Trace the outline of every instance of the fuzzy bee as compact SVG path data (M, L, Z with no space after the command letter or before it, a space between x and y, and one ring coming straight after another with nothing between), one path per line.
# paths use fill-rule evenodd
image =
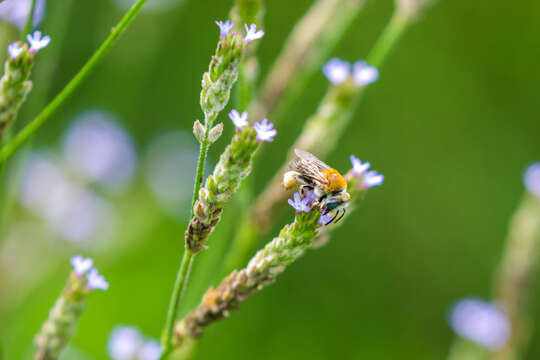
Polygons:
M321 208L323 215L334 212L334 215L326 225L341 220L345 213L347 204L350 199L350 195L347 191L347 185L346 181L340 173L320 160L314 155L303 150L295 149L296 159L292 160L289 165L289 171L284 174L283 181L284 188L288 190L298 186L303 196L306 196L306 191L312 191L315 197L315 201Z

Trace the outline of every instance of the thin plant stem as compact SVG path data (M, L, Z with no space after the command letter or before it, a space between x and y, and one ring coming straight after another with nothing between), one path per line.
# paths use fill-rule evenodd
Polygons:
M167 314L166 322L163 337L163 344L164 348L161 358L166 360L173 349L172 342L174 326L178 311L182 302L184 293L188 282L191 268L196 254L186 245L183 256L176 278ZM210 118L205 120L206 128L204 138L201 144L193 193L190 216L190 220L193 216L195 203L199 197L199 191L203 181L204 171L209 145L208 137L209 131L213 122Z
M377 40L373 48L368 55L367 59L367 63L376 67L380 67L396 43L401 37L402 33L406 30L407 26L410 22L410 18L406 16L397 10L393 13L392 17L380 36Z
M164 349L160 358L166 360L173 349L172 342L175 321L181 300L183 297L193 262L194 256L195 254L186 246L179 270L176 279L167 315L164 336Z
M98 49L81 69L50 103L46 106L36 118L27 125L10 141L0 149L0 163L6 162L20 146L38 130L58 109L69 97L84 81L109 51L119 37L133 20L147 0L138 0L124 16Z
M34 15L36 3L36 0L31 0L31 5L29 13L26 21L25 28L24 26L21 36L23 42L25 39L26 34L29 34L32 30L32 26Z

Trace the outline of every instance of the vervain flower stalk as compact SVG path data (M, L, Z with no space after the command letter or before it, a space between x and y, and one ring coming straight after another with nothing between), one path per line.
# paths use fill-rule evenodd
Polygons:
M321 238L331 226L322 226L329 221L330 214L321 216L321 210L316 206L312 207L313 198L308 196L301 198L299 194L295 192L293 200L289 199L289 203L296 211L295 221L281 230L278 236L270 242L251 259L246 267L240 271L236 270L226 277L216 289L210 288L205 294L201 303L198 307L175 326L175 346L180 347L191 344L193 340L201 336L205 328L212 323L225 318L252 294L262 289L275 280L277 276L285 270L287 266L303 255L307 249L319 245L317 239ZM364 165L357 159L353 157L353 169L345 175L350 185L351 203L354 204L363 198L370 187L381 185L385 177L373 171L368 171L369 163L361 168L354 166L355 162Z
M281 52L264 81L257 97L249 106L249 111L253 119L261 119L265 117L272 117L275 121L283 111L305 87L309 78L317 71L357 16L364 5L365 0L317 0L295 26L287 40Z
M77 322L85 308L88 294L96 289L107 290L109 285L93 266L93 262L90 258L85 259L80 256L76 256L71 259L73 268L66 285L62 293L51 310L48 318L35 338L36 349L34 359L39 360L48 360L57 359L74 334L76 329Z
M241 264L254 246L258 233L268 231L286 196L281 188L281 180L290 160L294 157L294 148L313 152L323 160L332 151L350 122L354 110L367 86L378 78L377 67L380 67L390 51L409 25L417 19L418 12L409 11L410 7L405 7L400 0L396 0L396 8L387 26L374 45L367 58L366 62L358 61L352 67L346 62L332 60L325 65L324 72L331 83L327 92L316 111L306 122L303 130L289 152L289 157L282 167L272 179L263 192L258 196L253 205L244 216L238 233L225 260L224 265L227 272ZM422 2L417 4L426 5ZM423 8L417 7L418 11Z
M246 109L251 101L255 91L255 85L259 71L259 66L256 54L257 43L248 48L239 68L239 76L238 83L235 90L235 94L234 103L237 108ZM234 5L230 13L230 17L237 31L241 31L241 24L255 24L256 27L261 28L263 25L263 20L265 9L263 0L236 0Z
M509 319L512 331L510 339L502 348L497 350L495 359L511 359L520 358L529 341L532 324L530 322L530 298L535 292L535 273L538 268L540 245L540 162L529 167L524 177L524 181L527 192L511 220L503 257L500 263L495 283L495 290L494 297L496 301L506 312Z
M4 65L4 74L0 80L0 140L2 139L7 128L12 125L16 118L18 112L27 95L30 91L32 87L32 83L29 79L34 60L35 54L42 48L48 45L50 38L46 36L42 38L40 32L36 31L33 35L28 35L28 44L20 42L14 42L8 46L8 51L9 55Z
M219 138L222 132L223 124L214 125L215 119L229 101L231 89L238 77L239 66L248 44L264 35L264 31L257 29L256 25L245 26L246 32L244 36L234 31L232 22L216 22L220 30L220 37L215 54L210 62L209 69L203 76L200 101L204 116L204 125L195 120L193 131L200 144L200 149L192 202L191 219L185 234L185 249L174 286L162 340L164 349L162 358L167 358L172 348L173 326L195 255L203 248L206 240L219 220L223 205L235 191L240 182L250 171L249 164L258 141L267 140L264 136L268 135L269 129L254 129L250 127L241 128L216 166L214 173L208 180L205 188L201 189L206 158L209 146Z

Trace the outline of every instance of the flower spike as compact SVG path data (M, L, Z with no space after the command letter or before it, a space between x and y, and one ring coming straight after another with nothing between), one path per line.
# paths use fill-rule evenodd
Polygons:
M264 35L264 31L262 30L257 30L256 24L251 24L248 28L248 26L249 25L245 24L246 35L244 39L244 41L249 42L263 37Z
M273 128L273 123L269 122L268 119L264 118L260 123L256 122L254 125L254 129L256 130L257 134L256 140L259 142L265 141L272 142L277 132L278 131Z

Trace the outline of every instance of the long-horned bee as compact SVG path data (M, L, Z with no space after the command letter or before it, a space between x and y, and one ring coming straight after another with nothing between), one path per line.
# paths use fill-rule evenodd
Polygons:
M292 160L289 165L290 170L284 174L283 181L284 187L288 190L298 185L303 196L306 196L306 191L310 191L314 193L315 200L322 210L323 215L328 213L334 211L334 215L327 224L338 221L345 215L345 208L350 199L350 195L347 191L347 183L343 176L336 170L332 168L320 160L314 155L306 151L295 149L296 159Z

